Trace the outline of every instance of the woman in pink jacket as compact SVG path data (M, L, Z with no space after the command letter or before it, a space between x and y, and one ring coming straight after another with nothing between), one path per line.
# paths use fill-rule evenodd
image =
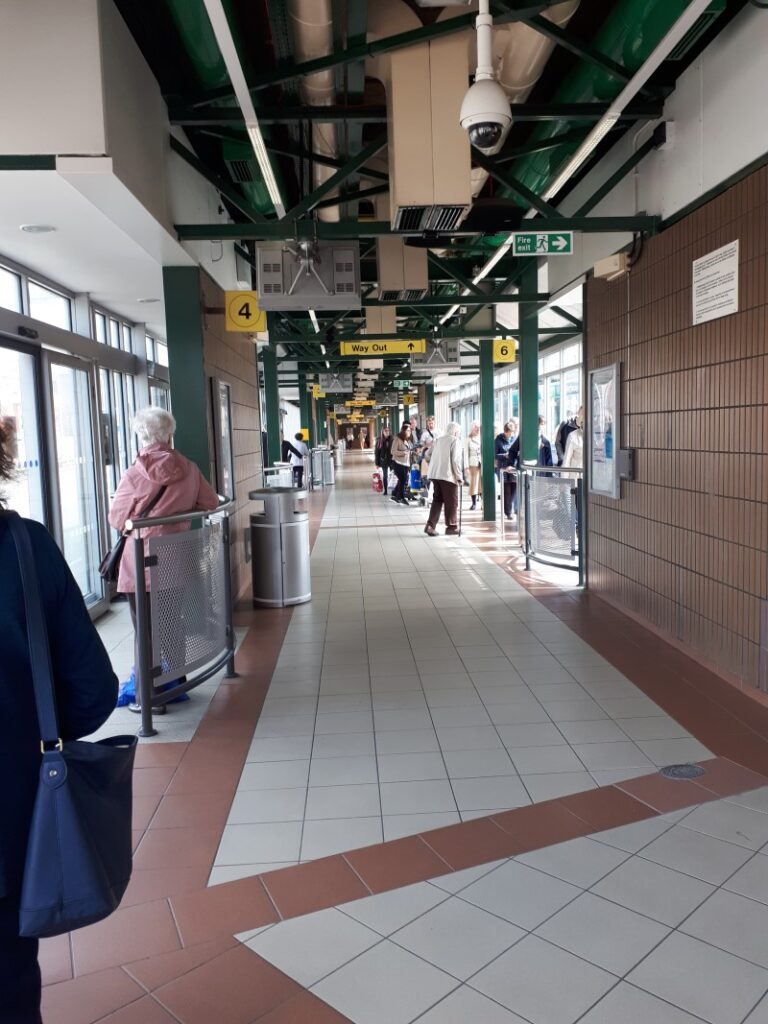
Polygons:
M141 518L149 505L155 501L148 515L152 517L163 517L185 512L211 510L219 504L218 497L195 464L170 445L177 425L174 418L168 411L155 407L148 407L138 412L132 425L142 448L133 465L123 474L111 505L109 520L113 528L122 532L128 519ZM120 563L117 590L128 597L134 629L136 625L136 581L133 543L128 540ZM145 538L189 530L188 522L146 528L141 532ZM145 578L149 589L149 571Z

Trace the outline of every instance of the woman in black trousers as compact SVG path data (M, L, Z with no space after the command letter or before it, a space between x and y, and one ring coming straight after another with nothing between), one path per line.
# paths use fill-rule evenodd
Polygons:
M392 466L398 481L391 500L404 505L409 505L404 495L410 467L410 459L413 446L411 442L411 429L409 423L404 423L392 443Z

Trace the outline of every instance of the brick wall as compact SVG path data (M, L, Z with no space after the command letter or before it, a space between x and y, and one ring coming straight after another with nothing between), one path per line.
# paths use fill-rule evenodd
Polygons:
M207 392L211 459L213 469L213 448L210 401L210 377L216 377L230 385L233 429L235 488L237 509L232 519L232 581L235 600L250 584L250 563L246 559L250 506L248 492L262 485L262 455L258 379L255 347L247 335L225 332L223 314L204 312L204 360ZM224 303L224 294L210 278L201 272L201 283L204 307L222 308Z
M592 278L586 288L586 360L589 368L622 362L622 446L636 448L636 481L622 484L621 501L589 496L588 580L593 591L645 620L721 671L753 687L768 688L768 580L768 170L765 166L645 244L641 258L626 277L610 283ZM739 313L692 327L691 296L692 261L738 238L739 242Z

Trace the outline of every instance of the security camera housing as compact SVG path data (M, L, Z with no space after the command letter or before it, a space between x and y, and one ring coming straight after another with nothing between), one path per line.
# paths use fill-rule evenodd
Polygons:
M509 99L503 89L495 79L483 78L475 81L465 95L460 112L460 125L468 132L470 143L476 148L487 155L491 155L499 151L510 129L512 121Z

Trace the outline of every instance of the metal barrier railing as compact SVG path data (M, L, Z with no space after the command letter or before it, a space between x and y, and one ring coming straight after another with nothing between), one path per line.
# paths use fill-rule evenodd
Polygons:
M578 572L580 587L584 581L584 556L583 527L584 491L583 470L554 467L524 466L518 470L518 488L520 535L527 570L531 561Z
M157 735L153 723L153 710L163 711L171 700L204 683L226 666L226 678L235 678L234 660L235 648L230 567L230 516L236 504L230 500L207 512L192 512L162 517L128 520L125 529L132 531L136 571L136 691L141 710L140 736ZM142 532L149 527L186 525L198 527L146 537Z

